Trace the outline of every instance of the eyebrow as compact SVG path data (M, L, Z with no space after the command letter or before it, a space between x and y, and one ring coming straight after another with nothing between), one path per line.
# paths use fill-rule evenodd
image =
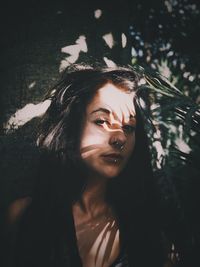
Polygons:
M111 112L111 111L105 108L99 108L95 110L90 113L91 114L98 113L96 112L101 112L105 113L109 115ZM131 113L129 118L131 119L135 119L136 117L136 115L133 115Z
M98 112L102 112L108 114L112 113L111 112L111 111L105 108L99 108L91 112L91 114Z

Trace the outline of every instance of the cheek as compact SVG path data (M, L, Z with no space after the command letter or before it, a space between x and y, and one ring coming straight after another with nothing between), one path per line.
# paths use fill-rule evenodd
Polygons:
M107 138L104 132L104 135L100 130L96 129L96 127L89 124L87 125L86 125L80 137L81 142L80 143L80 149L81 157L84 158L88 155L92 155L90 154L95 153L102 147L106 144Z
M81 136L81 146L84 147L89 145L100 144L103 142L104 138L104 137L101 132L95 129L95 127L87 126L86 126Z
M92 145L93 145L97 144L95 145L102 144L104 140L104 139L100 133L99 134L94 132L95 131L87 131L82 135L81 140L81 146L82 148L85 147Z

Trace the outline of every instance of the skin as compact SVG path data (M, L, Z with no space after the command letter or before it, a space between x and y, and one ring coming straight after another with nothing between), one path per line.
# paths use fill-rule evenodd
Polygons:
M134 149L135 139L135 129L136 123L135 118L135 111L133 103L134 94L126 92L123 88L119 88L110 83L106 83L103 87L99 89L86 109L86 113L81 132L80 153L81 161L85 166L85 170L87 185L80 199L72 206L78 247L82 262L84 267L108 267L113 263L119 254L120 250L120 236L119 229L115 214L112 208L105 202L105 194L108 180L118 176L126 164ZM28 197L15 200L10 206L7 213L8 235L9 242L15 242L18 223L22 215L31 202L31 198ZM105 158L104 154L112 155Z
M82 261L84 267L110 267L120 253L120 236L119 229L114 211L105 201L105 195L107 183L109 179L113 179L118 176L125 166L134 149L135 141L135 134L134 130L129 129L128 125L135 128L136 122L134 117L135 111L133 103L134 93L127 93L124 88L119 88L110 83L106 83L103 87L99 89L86 109L86 115L82 127L80 149L81 160L85 166L85 170L87 175L87 185L80 200L73 205L73 214L79 251ZM7 228L5 229L8 243L10 243L11 256L18 230L18 224L23 214L32 201L31 197L25 197L16 200L10 205L7 211L6 218ZM105 160L101 155L107 153L114 153L121 154L124 158L115 162L113 159ZM174 258L175 253L169 251L169 257L163 267L173 267ZM116 139L123 146L123 150L115 144ZM111 110L110 114L101 108Z
M85 167L87 185L80 200L73 205L73 212L78 246L83 265L89 267L108 267L113 263L119 254L120 250L120 242L119 229L114 211L105 201L105 194L108 180L113 178L119 175L127 163L134 149L135 141L135 129L136 125L134 104L133 103L134 93L127 92L125 89L117 87L111 83L107 83L97 91L93 98L86 108L86 115L83 123L81 135L80 150L81 160Z
M81 138L80 151L82 160L88 168L88 177L91 173L92 178L99 176L102 178L112 178L119 175L126 164L133 151L135 143L135 129L136 125L135 114L135 110L133 102L134 93L129 93L119 88L112 84L108 83L99 89L92 100L87 107L86 111L86 115L82 131ZM113 153L118 153L124 158L115 164L106 160L106 159L101 156L103 155ZM116 141L123 145L123 149L122 151L114 145Z

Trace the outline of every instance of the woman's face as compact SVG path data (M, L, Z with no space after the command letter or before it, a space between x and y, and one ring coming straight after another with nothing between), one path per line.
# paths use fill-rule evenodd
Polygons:
M126 91L117 87L111 83L107 83L97 91L91 101L87 106L86 111L86 115L84 119L80 139L80 151L81 159L88 171L88 176L105 177L110 178L118 176L119 174L125 166L129 158L133 151L135 143L135 138L136 116L133 102L134 94Z

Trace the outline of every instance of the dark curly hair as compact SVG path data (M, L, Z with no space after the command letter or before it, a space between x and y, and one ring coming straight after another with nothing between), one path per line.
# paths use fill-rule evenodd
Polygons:
M77 164L79 157L79 147L81 127L87 104L88 104L98 89L109 82L124 90L131 92L136 92L134 102L136 109L136 118L137 122L136 131L136 145L133 154L127 167L118 179L117 183L121 189L122 183L129 189L134 180L140 182L140 199L144 192L144 182L142 177L152 176L151 165L151 161L149 153L147 138L144 127L143 119L141 113L141 108L139 104L139 96L137 96L139 76L137 72L130 67L116 67L112 68L102 67L93 68L89 66L78 65L74 65L64 71L60 80L51 90L49 94L51 98L51 103L42 120L37 142L39 146L47 151L60 162L65 169L65 173L71 174L76 173L73 177L73 181L69 177L68 186L74 194L74 188L78 189L80 183L77 171ZM122 191L119 189L118 194ZM72 187L74 183L75 188Z
M162 256L162 250L159 223L156 205L156 194L151 164L151 160L141 107L138 83L140 78L136 71L130 67L116 67L112 68L102 67L91 67L79 65L75 65L63 72L60 81L52 88L47 97L51 98L51 103L42 120L38 136L37 143L44 153L41 159L41 167L38 176L38 182L30 209L26 214L21 228L22 234L19 241L20 246L17 252L17 258L23 257L32 258L37 262L37 256L34 251L42 251L43 258L54 248L55 260L63 260L60 249L60 243L64 244L63 233L60 229L66 229L68 224L69 228L66 234L70 245L74 239L70 231L73 218L69 216L64 223L62 219L67 213L67 206L70 215L72 203L78 199L83 191L85 184L79 163L79 152L80 132L87 105L98 89L109 82L121 89L130 92L135 91L134 103L136 110L136 118L137 122L135 136L136 142L134 150L125 168L119 176L114 179L109 180L107 199L118 212L122 231L126 237L125 243L130 244L128 253L131 255L134 250L134 264L129 266L161 266ZM27 244L32 242L31 246L26 255ZM79 257L75 254L74 258Z

